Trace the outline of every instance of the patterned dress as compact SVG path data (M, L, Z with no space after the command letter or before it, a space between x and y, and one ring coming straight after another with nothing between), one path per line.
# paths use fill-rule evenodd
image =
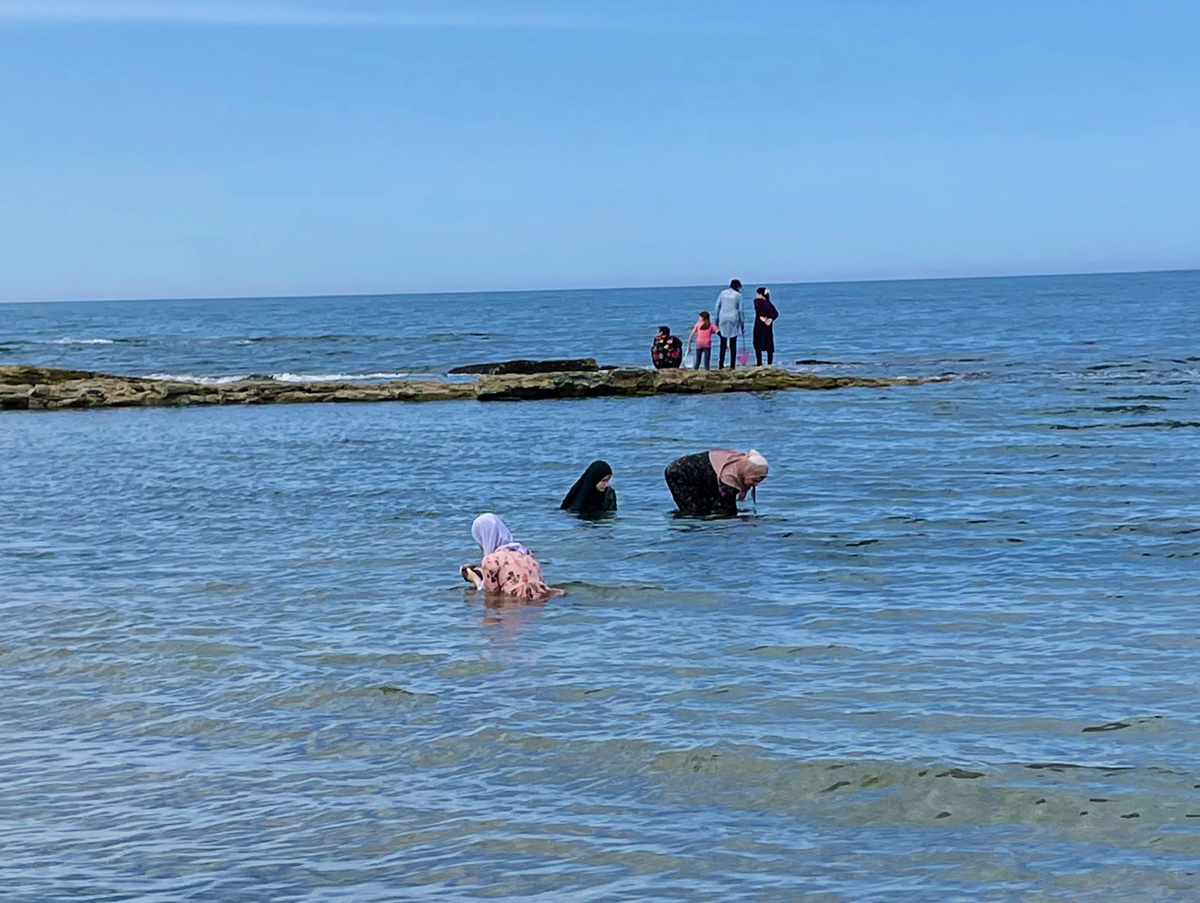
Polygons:
M668 465L665 471L665 479L681 515L692 516L718 516L733 517L737 515L737 490L719 483L707 451L679 458Z
M484 592L496 593L531 601L554 595L557 591L547 586L542 580L539 563L532 555L509 549L502 548L483 558L481 565Z
M682 342L677 336L664 336L660 334L654 340L651 351L652 357L652 362L656 369L672 369L680 367L682 360Z

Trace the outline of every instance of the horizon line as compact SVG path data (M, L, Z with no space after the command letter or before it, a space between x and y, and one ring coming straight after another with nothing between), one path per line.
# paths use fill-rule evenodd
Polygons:
M647 291L685 289L709 290L727 286L727 282L671 285L625 285L558 288L489 289L385 292L363 292L300 294L214 295L209 296L68 298L32 300L16 299L0 299L0 305L15 304L81 304L104 303L177 303L203 301L236 301L394 298L398 297L443 296L628 291ZM1071 277L1141 275L1200 272L1200 266L1161 269L976 275L964 276L891 277L857 279L832 279L792 281L758 280L764 284L773 282L777 286L807 285L811 286L1018 279L1045 279Z
M570 17L523 14L500 16L471 12L456 14L339 10L321 2L298 4L291 0L261 0L249 5L215 3L210 0L188 0L170 5L143 0L0 0L0 23L46 23L177 24L254 27L413 28L564 30L570 29L619 27L616 23L577 16Z

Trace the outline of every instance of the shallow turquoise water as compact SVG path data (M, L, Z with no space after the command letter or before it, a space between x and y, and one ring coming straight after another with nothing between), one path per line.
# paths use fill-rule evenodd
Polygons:
M821 359L824 372L955 374L953 382L881 390L499 404L358 405L0 414L0 607L7 626L0 644L1 860L9 900L360 900L500 898L562 900L1194 900L1200 883L1200 724L1194 703L1200 663L1200 508L1194 491L1200 420L1200 273L774 288L784 360ZM454 298L0 306L0 359L121 371L194 374L435 372L478 358L589 353L615 363L640 361L659 320L681 327L708 292L669 290ZM674 520L661 469L676 455L721 445L760 448L773 464L755 514L723 523ZM495 611L461 588L456 566L472 557L470 519L484 509L501 513L567 595L542 607ZM587 525L555 511L561 495L593 455L612 462L622 510L616 519Z

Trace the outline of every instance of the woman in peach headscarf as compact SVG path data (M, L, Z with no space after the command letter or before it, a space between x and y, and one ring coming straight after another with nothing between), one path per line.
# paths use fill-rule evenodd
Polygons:
M678 458L665 469L665 479L682 516L717 516L732 517L737 515L737 502L745 499L748 493L754 494L756 486L764 480L768 473L768 464L765 458L754 449L747 452L719 449Z

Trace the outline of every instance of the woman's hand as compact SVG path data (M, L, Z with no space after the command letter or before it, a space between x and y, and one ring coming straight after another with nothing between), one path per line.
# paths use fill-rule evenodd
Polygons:
M460 574L466 582L470 583L478 590L482 588L483 584L483 578L481 573L478 568L470 564L465 564L460 567Z

